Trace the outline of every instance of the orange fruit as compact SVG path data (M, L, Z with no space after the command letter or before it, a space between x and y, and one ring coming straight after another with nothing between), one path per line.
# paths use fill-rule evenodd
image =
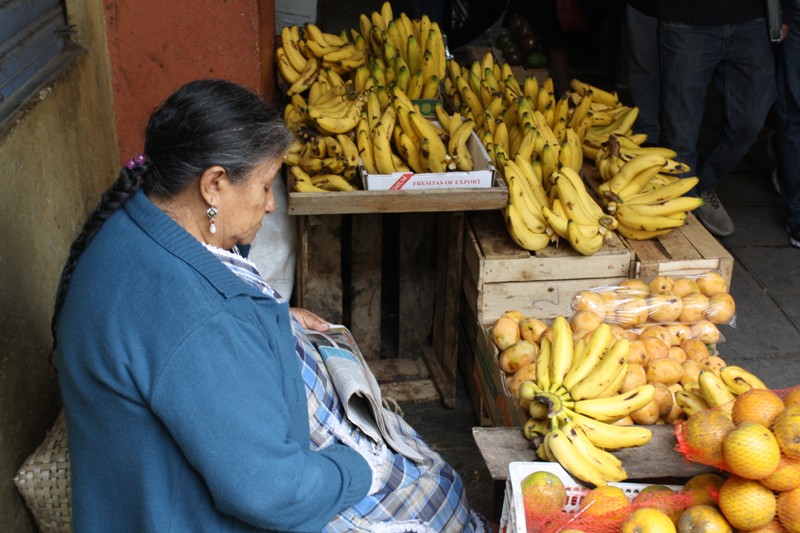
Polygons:
M777 498L777 516L782 526L791 533L800 533L800 487L789 491L780 493Z
M800 486L800 458L791 458L782 456L778 467L774 473L767 477L759 480L762 484L775 491L781 492L791 490Z
M673 278L667 275L661 275L653 278L648 284L649 288L650 294L656 294L667 291L673 291L674 282Z
M770 390L762 389L751 389L736 397L732 410L732 418L735 424L739 424L745 421L756 422L770 429L776 417L783 411L784 407L783 401L778 394Z
M735 427L731 419L721 412L713 410L703 410L689 417L681 425L681 430L685 444L688 448L688 457L693 461L709 465L717 465L722 463L724 459L722 445L724 439Z
M775 496L772 491L757 481L746 479L732 474L720 487L718 505L724 516L735 529L750 530L765 526L771 522L776 515L777 503Z
M786 456L796 458L800 457L800 404L795 404L786 408L776 417L772 429L780 447L782 453Z
M672 519L660 510L652 508L641 508L634 511L622 524L620 531L623 533L675 533L676 529Z
M739 476L749 479L760 479L771 475L778 467L781 455L777 440L771 431L762 425L754 422L743 422L725 436L722 447L724 459L729 470Z
M624 491L618 487L609 485L591 489L585 496L580 504L580 510L585 516L602 517L606 519L614 521L623 519L629 510L630 503Z
M635 508L643 508L645 507L659 510L670 518L674 524L676 523L683 509L681 506L681 499L674 497L675 491L664 485L649 485L641 490L633 499L632 503Z
M786 407L800 403L800 386L797 386L788 391L783 397L783 400Z
M561 511L567 502L567 494L565 486L559 477L551 472L543 471L537 471L526 476L519 484L525 512L532 515L545 515Z
M751 530L747 533L786 533L786 529L782 527L782 526L777 518L775 519L765 526Z
M718 474L712 473L705 473L696 475L687 481L684 485L682 491L692 494L695 505L716 505L716 501L712 495L718 493L719 489L724 481L724 478Z
M732 528L720 511L715 506L704 504L698 504L690 507L683 512L680 516L677 525L677 531L680 533L732 533Z

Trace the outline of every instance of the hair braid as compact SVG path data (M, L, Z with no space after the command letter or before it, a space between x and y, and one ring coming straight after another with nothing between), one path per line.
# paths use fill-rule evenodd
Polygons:
M101 199L94 211L85 223L80 234L71 244L68 258L62 270L56 295L51 325L52 344L50 355L50 361L53 365L57 344L56 329L59 315L64 302L70 281L79 257L88 246L107 219L130 197L139 189L143 167L137 167L133 170L123 167L116 181L102 194Z

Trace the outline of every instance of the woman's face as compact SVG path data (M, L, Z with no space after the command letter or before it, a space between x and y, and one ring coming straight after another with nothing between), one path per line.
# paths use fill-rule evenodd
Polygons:
M262 224L264 216L274 210L273 183L282 164L282 159L270 159L257 166L243 181L237 184L228 181L223 194L218 208L220 212L217 218L218 233L222 233L222 247L228 250L238 243L248 244L253 241Z

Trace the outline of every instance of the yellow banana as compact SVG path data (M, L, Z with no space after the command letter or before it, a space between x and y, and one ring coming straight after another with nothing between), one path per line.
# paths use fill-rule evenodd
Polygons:
M359 159L359 152L357 147L349 135L342 134L337 134L336 138L339 144L348 166L357 168Z
M299 35L297 26L284 26L281 31L282 46L290 63L294 70L300 73L305 70L307 60L305 56L300 52L298 43Z
M453 131L450 121L451 121L451 116L447 114L442 104L437 102L434 107L434 111L437 119L444 129L451 132ZM452 139L452 132L451 137Z
M615 378L611 382L596 398L607 398L618 394L627 377L628 368L628 364L626 361L619 369Z
M359 156L362 164L367 173L372 174L378 173L374 158L374 147L369 132L367 122L365 118L361 118L357 129L356 140L356 144L358 148Z
M577 451L565 433L560 428L556 427L549 431L545 437L545 446L549 448L554 458L572 475L584 482L597 487L608 485L605 477L600 473L592 462L582 454Z
M690 177L688 178L683 178L678 181L663 186L657 189L645 192L629 197L621 198L623 203L629 205L655 204L664 202L668 200L682 196L689 192L699 181L697 177Z
M711 371L707 370L701 370L697 380L703 397L712 408L727 404L734 400L734 395L728 388L722 379Z
M300 73L294 69L287 56L284 47L281 46L276 49L276 61L278 68L278 70L285 82L290 85L294 84L300 77Z
M328 191L353 191L357 189L340 175L334 174L317 174L311 178L311 182L315 186Z
M439 82L440 78L436 75L434 75L429 78L425 80L422 87L421 98L424 99L434 99L438 97L439 91Z
M613 337L610 324L603 322L593 332L580 360L574 363L564 378L563 385L569 390L576 384L588 375L595 367L601 358Z
M519 155L513 159L515 160L509 162L514 173L524 180L524 184L526 193L539 209L548 205L548 200L547 193L542 185L541 178L537 175L536 170L530 160L525 159Z
M514 205L510 204L504 209L504 216L509 233L515 243L522 248L531 251L537 251L547 247L550 241L550 237L545 233L535 233L529 230L524 224Z
M469 171L473 170L474 164L471 154L467 146L467 142L474 130L474 121L468 120L459 125L455 132L450 138L448 142L448 152L455 161L458 170L465 171Z
M316 186L309 182L297 180L294 184L294 189L296 192L309 193L320 193L318 192L326 193L331 191L329 191Z
M565 376L569 370L572 364L574 345L572 331L568 321L564 316L559 315L553 321L551 326L552 336L552 342L550 364L550 380L551 386L560 386L563 382Z
M620 223L630 228L648 231L656 231L675 228L683 225L686 217L686 213L667 216L649 215L644 215L634 210L634 207L626 204L619 204L616 209L615 216Z
M411 99L416 100L421 98L424 86L424 79L423 74L421 70L417 70L410 78L407 90L407 94Z
M391 4L388 0L382 3L380 10L380 15L386 27L393 21L394 17Z
M443 142L439 135L440 131L429 121L415 111L408 113L412 126L423 143L427 140L428 144L427 152L430 159L428 165L432 172L445 172L447 167L447 151ZM422 158L425 159L425 153Z
M609 106L615 106L619 104L619 100L618 95L614 92L606 91L595 86L581 81L577 79L573 78L570 82L571 89L584 96L589 91L591 91L593 95L593 99L597 102Z
M547 337L542 337L540 344L540 350L537 359L537 365L535 369L537 386L542 389L549 389L550 385L549 371L550 367L551 343Z
M617 374L619 367L625 363L630 349L630 343L627 339L621 338L616 341L607 351L601 360L585 378L577 382L574 386L570 388L570 395L576 401L595 397L599 394L613 381Z
M413 171L417 173L427 172L427 168L422 160L420 153L420 148L410 136L405 131L401 131L399 138L399 143L398 147L400 154Z
M625 204L631 209L645 216L669 216L691 211L699 207L704 203L701 197L682 196L657 204L635 204L631 205Z
M286 93L289 97L294 94L299 94L307 90L319 74L319 64L316 58L313 57L308 60L304 69L300 74L300 77L287 89Z
M604 215L598 215L590 203L583 198L582 194L588 194L583 184L576 186L562 171L554 175L555 180L554 185L558 192L558 196L566 210L568 217L580 224L585 225L598 225L599 221ZM597 205L592 198L591 202Z
M574 128L584 120L590 110L594 91L588 90L581 98L569 117L568 126Z
M643 191L652 181L655 176L659 174L660 168L655 166L642 171L629 181L627 185L620 190L615 191L619 197L624 198L633 196Z
M667 229L652 231L647 231L634 228L630 228L621 223L619 223L615 231L620 235L626 238L626 239L638 241L654 239L662 235L669 233L672 229Z
M679 390L674 392L674 400L685 414L689 416L710 408L710 406L706 400L699 394L692 391L684 390Z
M601 422L575 412L569 409L565 409L567 417L577 423L585 431L588 438L594 445L607 450L613 450L640 446L648 443L652 438L652 432L644 426L619 426Z
M600 421L612 423L640 409L652 401L655 395L655 387L649 383L641 386L624 393L609 397L587 399L574 402L572 410Z
M605 238L600 225L596 224L588 227L579 224L573 220L568 220L567 227L567 239L574 250L585 256L593 255L601 249Z
M725 365L720 370L720 377L731 392L736 395L741 394L751 389L768 389L765 383L752 373L739 366L733 365Z
M379 174L391 174L396 171L392 156L392 151L386 127L386 125L379 121L375 127L371 137L374 149L374 158L376 167Z
M447 155L443 145L439 139L438 143L427 137L423 137L421 141L420 150L420 155L424 166L432 172L439 173L447 172L447 163L446 161Z
M351 104L349 108L344 116L321 116L314 119L315 126L321 131L329 134L346 133L352 131L357 125L360 119L360 111L358 107Z
M620 460L611 453L596 446L589 439L584 429L579 425L572 421L568 421L561 426L561 429L574 447L576 452L589 460L598 471L607 481L614 482L619 482L627 479L627 474L624 469Z
M565 216L563 216L546 206L542 206L542 213L548 225L552 228L555 233L564 239L568 239L568 227L569 219Z
M617 193L623 189L642 172L655 169L652 173L651 177L657 173L666 163L666 159L662 156L658 154L651 154L647 153L638 155L623 164L620 169L606 184L608 190Z

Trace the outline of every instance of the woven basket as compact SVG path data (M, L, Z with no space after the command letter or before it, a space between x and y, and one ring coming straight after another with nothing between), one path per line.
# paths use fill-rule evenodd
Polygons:
M63 411L62 411L38 448L22 465L13 479L16 486L34 518L41 533L67 533L72 531L71 504L70 468L66 429Z

